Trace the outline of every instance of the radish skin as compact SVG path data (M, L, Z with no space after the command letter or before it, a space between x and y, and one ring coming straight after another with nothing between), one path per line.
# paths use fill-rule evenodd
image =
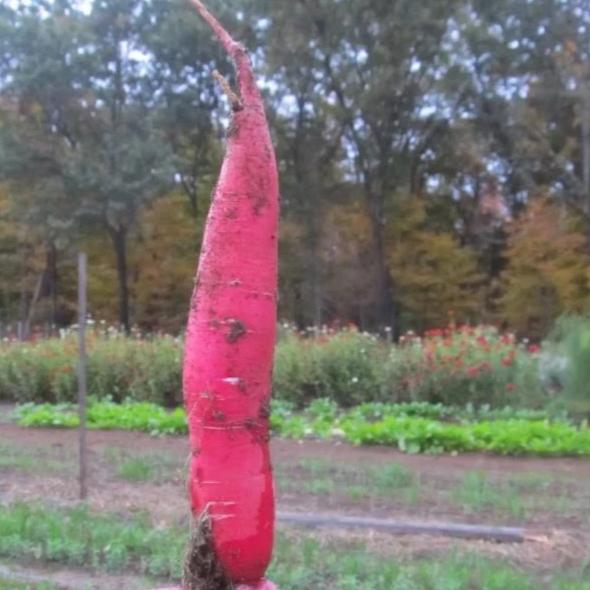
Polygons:
M254 586L250 586L240 585L235 587L235 590L277 590L276 586L271 582L267 580L263 579L258 583ZM170 588L162 588L156 590L184 590L180 587L172 587Z
M272 556L274 528L274 493L269 451L269 411L273 357L276 334L277 274L277 245L279 202L278 176L275 157L262 99L252 72L251 62L244 47L234 41L199 0L190 0L211 27L234 62L236 68L239 97L229 93L233 112L228 134L226 154L207 221L187 328L183 373L183 389L189 424L191 455L189 490L193 516L198 519L205 515L209 518L214 553L231 583L252 585L260 590L271 590L272 585L262 579Z

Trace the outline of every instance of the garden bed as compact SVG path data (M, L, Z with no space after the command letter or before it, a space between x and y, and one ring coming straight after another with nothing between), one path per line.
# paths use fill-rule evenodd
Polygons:
M552 420L542 412L505 408L500 410L447 408L441 405L419 404L367 404L345 411L328 400L317 400L302 412L295 412L292 406L280 401L272 405L271 426L276 435L288 438L302 438L340 439L358 445L379 445L392 446L407 453L482 452L521 455L590 456L590 428L569 423L565 417ZM144 431L154 435L171 434L187 434L186 416L182 408L171 411L150 403L129 401L123 404L94 400L88 408L88 425L90 429L116 429ZM78 413L73 405L27 404L17 408L14 414L19 425L31 427L56 427L73 428L78 425ZM454 416L454 422L449 421L449 416Z
M459 455L407 455L386 447L357 447L338 441L274 439L271 444L277 487L278 510L300 513L318 512L431 522L461 522L526 527L551 532L544 540L511 545L414 536L396 537L365 532L327 531L310 534L279 525L280 538L273 574L286 590L316 587L336 575L330 564L324 568L313 556L326 551L326 545L336 555L338 587L359 586L365 573L375 580L375 589L393 588L400 572L414 580L418 589L435 587L419 576L423 564L435 565L442 578L462 584L467 571L458 565L465 558L480 574L474 589L506 588L585 588L580 571L590 558L590 461L583 459L512 458L477 454ZM138 525L126 530L125 542L141 548L140 523L148 521L161 535L172 529L181 539L188 527L185 464L189 446L185 437L154 437L139 432L93 431L89 432L90 476L89 515L104 526L117 521L108 514ZM20 502L44 508L30 516L31 530L46 531L36 515L54 514L77 507L76 430L66 429L23 428L4 424L0 431L0 504L8 507ZM123 548L117 547L107 563L99 560L93 570L99 576L125 570ZM157 555L144 563L136 556L130 567L137 574L165 563L176 563L173 555L164 563ZM72 540L66 547L54 543L52 552L68 551L72 560L81 559ZM385 557L391 568L377 567L378 558ZM494 586L494 576L513 586ZM375 565L366 570L362 560ZM564 582L566 570L574 576Z

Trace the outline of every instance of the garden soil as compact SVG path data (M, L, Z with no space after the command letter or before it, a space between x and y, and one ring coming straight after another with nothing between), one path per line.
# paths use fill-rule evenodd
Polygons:
M561 515L553 511L538 510L524 521L515 522L484 510L470 515L446 502L437 502L437 494L422 496L418 503L410 505L396 501L395 494L387 498L350 497L337 488L327 495L294 489L291 484L286 491L278 490L278 510L293 512L325 512L350 515L371 516L418 522L472 523L525 526L535 532L533 540L515 545L420 536L395 537L368 531L313 531L313 536L353 543L361 541L376 551L406 559L443 554L456 550L476 551L494 557L503 557L519 565L540 571L579 565L590 560L590 520L588 513ZM90 473L89 486L90 492L89 503L94 510L128 514L148 512L158 524L188 525L185 466L188 453L186 437L152 437L142 433L114 431L90 431L88 435ZM590 459L565 459L515 458L480 455L440 456L406 455L389 448L358 448L344 443L317 441L297 441L274 439L271 444L274 465L281 466L282 475L295 483L302 478L301 467L305 462L322 461L327 464L378 468L396 463L420 475L423 488L431 490L448 487L468 472L483 472L491 480L511 474L541 474L545 477L571 482L571 500L590 491ZM36 470L0 469L0 502L37 501L62 506L76 504L78 491L75 461L78 437L76 430L66 430L21 428L5 422L0 424L0 444L7 448L42 449L63 461L64 469L45 473ZM164 481L128 482L117 476L111 461L105 459L113 449L127 457L152 455L178 458L177 464ZM279 525L286 535L300 533L283 525Z

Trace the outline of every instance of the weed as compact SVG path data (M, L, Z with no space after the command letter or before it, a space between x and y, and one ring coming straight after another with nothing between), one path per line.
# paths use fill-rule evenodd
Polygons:
M310 481L306 482L305 487L306 490L313 494L330 494L334 493L335 488L335 484L333 480L322 478L315 478Z
M118 478L133 482L146 482L150 481L158 483L168 481L174 478L175 474L180 471L182 465L176 458L169 454L163 453L151 453L148 455L143 455L131 456L122 449L115 447L108 447L105 451L104 455L106 460L114 467Z
M381 491L387 492L403 488L407 488L411 486L415 483L415 478L411 471L401 465L393 463L391 464L372 469L369 473L372 477L375 486Z
M54 473L67 474L72 472L74 468L73 458L69 453L64 456L64 452L56 452L43 447L26 446L26 447L5 443L0 443L0 469L11 469L20 471L40 473Z
M467 472L457 492L458 499L467 513L473 513L485 511L491 511L495 513L506 513L517 519L522 519L526 517L527 512L521 497L506 482L492 482L485 473L477 472Z

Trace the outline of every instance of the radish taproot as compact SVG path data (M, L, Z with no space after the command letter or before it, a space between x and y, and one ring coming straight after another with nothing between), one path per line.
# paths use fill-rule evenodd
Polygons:
M191 455L189 490L195 526L185 566L184 585L188 588L218 588L240 584L262 588L264 574L271 559L274 533L274 493L269 451L269 414L273 357L276 333L277 277L277 254L279 195L276 161L263 103L246 49L234 40L199 0L190 0L215 33L236 66L238 92L234 93L224 80L220 80L230 99L232 118L228 131L226 153L207 220L187 328L183 372L183 389L189 424Z

